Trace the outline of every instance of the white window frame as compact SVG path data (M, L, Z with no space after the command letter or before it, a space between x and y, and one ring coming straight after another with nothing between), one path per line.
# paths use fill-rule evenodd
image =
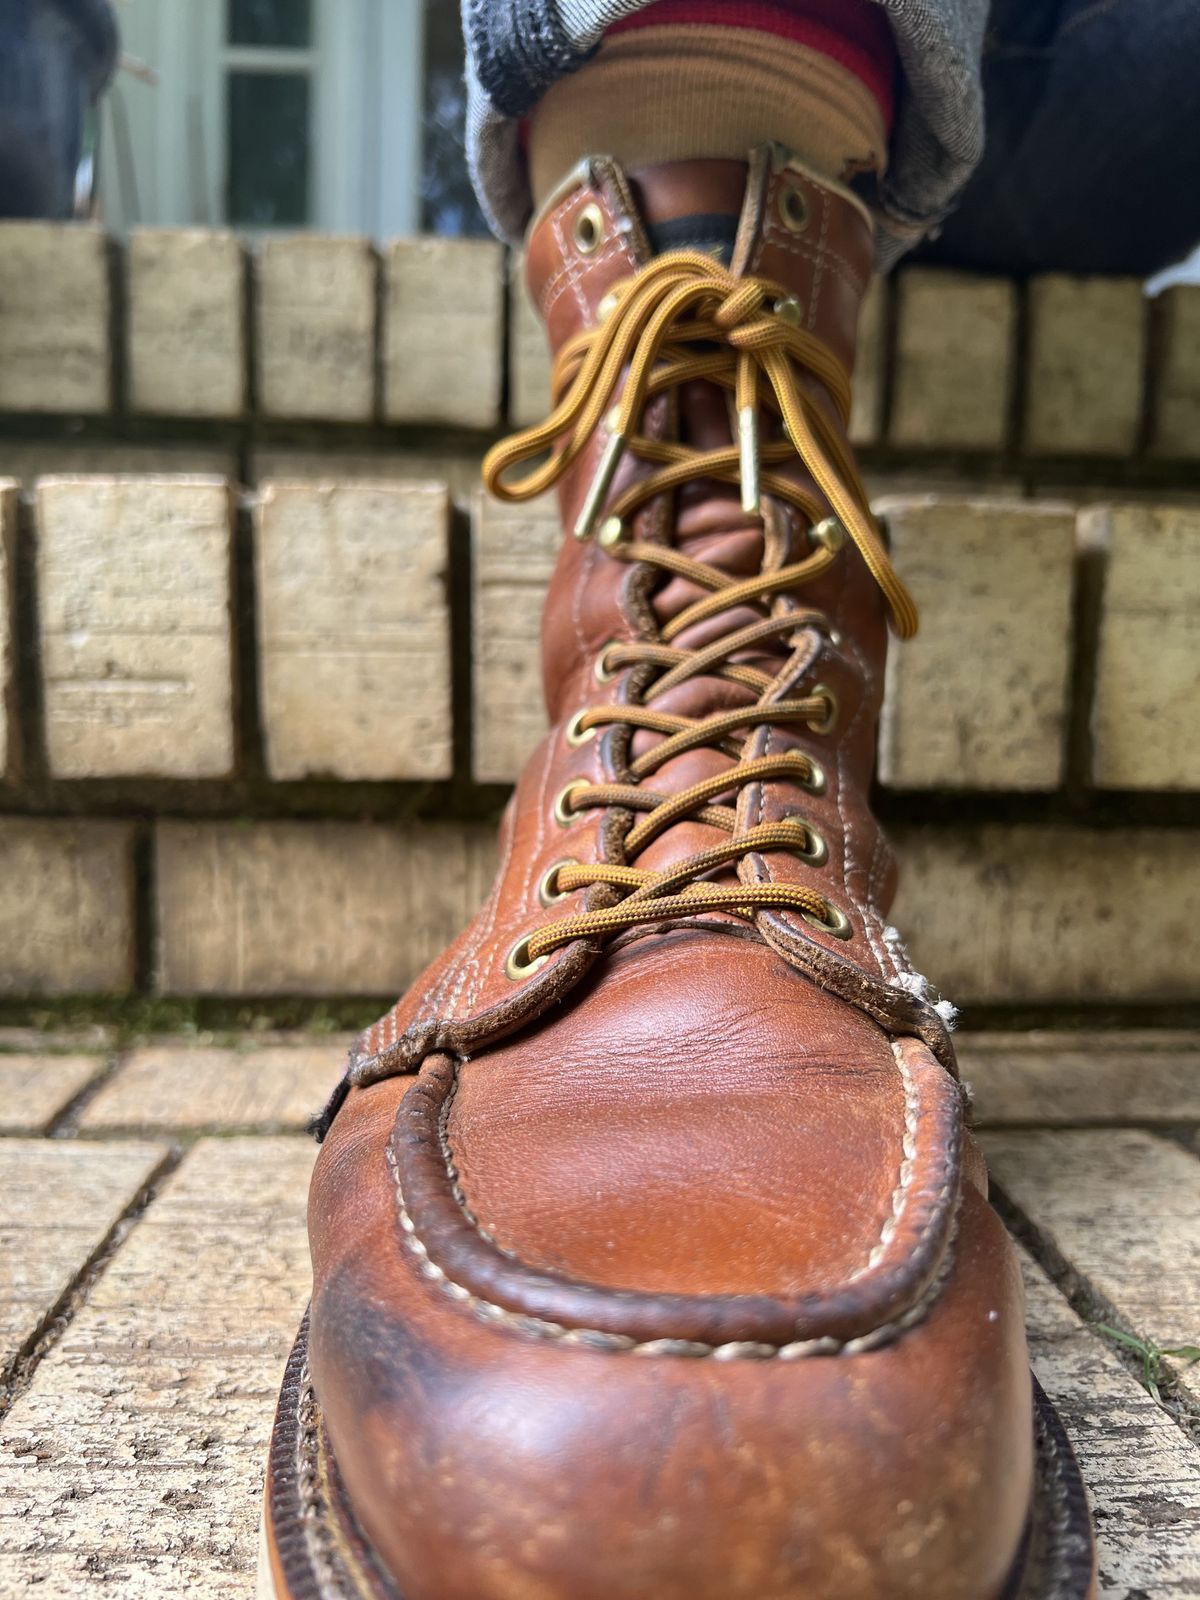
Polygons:
M226 45L224 0L127 0L122 18L128 50L146 60L159 79L155 87L121 76L102 128L100 190L105 219L117 229L140 222L223 227L228 72L231 65L265 71L312 66L312 151L309 229L386 238L419 230L424 45L422 0L313 0L313 45L308 51ZM138 215L132 214L119 169L117 117L127 122L137 170Z

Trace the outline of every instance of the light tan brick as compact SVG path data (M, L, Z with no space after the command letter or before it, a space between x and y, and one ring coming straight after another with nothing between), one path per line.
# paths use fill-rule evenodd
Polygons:
M1059 1125L1077 1123L1200 1123L1200 1035L1161 1030L1077 1032L1065 1029L979 1035L965 1032L957 1036L957 1051L961 1072L973 1089L974 1119L978 1125Z
M110 1144L102 1149L57 1141L3 1140L0 1149L0 1371L35 1337L62 1295L167 1154L167 1147L151 1144Z
M1093 725L1094 780L1100 787L1155 790L1200 789L1200 513L1200 509L1154 505L1124 505L1085 513L1091 534L1108 547L1097 663Z
M260 408L267 416L352 421L369 420L374 413L377 258L366 239L303 235L268 240L263 246L255 267L258 342L258 399Z
M1200 1457L1186 1434L1127 1370L1107 1338L1085 1325L1024 1249L1018 1249L1025 1287L1031 1365L1066 1428L1088 1490L1097 1536L1098 1594L1130 1600L1181 1600L1200 1592Z
M398 992L461 931L484 898L495 858L492 826L409 822L397 826L325 823L287 823L254 825L162 823L157 830L158 988L166 993L391 995Z
M95 1592L127 1600L186 1595L191 1600L224 1600L251 1595L266 1451L282 1368L310 1287L303 1206L314 1150L310 1140L295 1137L210 1140L198 1143L142 1216L5 1419L0 1456L0 1592L8 1600L27 1592L62 1600ZM110 1145L52 1146L56 1155L105 1162Z
M548 581L563 537L553 496L525 505L507 505L479 495L473 515L474 775L478 782L512 782L546 726L539 641L541 615Z
M111 403L110 300L107 242L102 230L79 224L62 225L38 222L3 222L0 237L0 410L24 412L91 413L107 411Z
M15 765L16 747L16 691L12 642L14 621L15 591L14 560L18 485L0 477L0 780L9 774Z
M36 994L128 992L134 976L132 829L122 822L0 818L0 825L0 994Z
M849 423L849 437L857 447L879 443L882 424L886 361L886 319L888 286L882 277L876 276L872 280L863 302L859 318L857 352L854 366L852 405Z
M915 963L953 1001L1101 1003L1124 1001L1190 1001L1195 995L1195 928L1200 920L1200 854L1193 831L1164 828L1087 829L1067 826L999 825L952 827L894 828L901 865L901 890L891 918L908 940Z
M880 731L879 764L881 780L898 788L1003 789L1054 789L1062 777L1070 653L1075 515L1068 506L1005 500L963 500L930 495L922 499L879 501L875 510L886 518L896 565L921 609L921 628L915 639L893 645L888 658L886 702Z
M313 1113L324 1103L345 1066L346 1042L330 1040L317 1045L260 1045L251 1036L241 1048L156 1043L131 1050L115 1074L88 1103L78 1124L83 1132L110 1134L114 1129L193 1131L207 1129L302 1130Z
M216 479L60 479L43 479L37 490L38 568L47 747L52 773L64 777L166 776L199 778L227 776L233 763L230 589L232 510L228 486Z
M411 239L392 242L385 255L385 311L384 354L385 412L389 421L444 423L468 427L493 427L499 420L502 344L501 314L504 277L502 246L489 241L465 239Z
M1126 455L1137 443L1141 412L1145 331L1145 301L1141 283L1130 279L1080 278L1050 275L1035 279L1029 288L1030 354L1027 379L1026 448L1030 453L1049 455Z
M535 309L526 284L523 257L513 256L510 261L510 351L509 358L510 396L510 421L514 427L525 427L540 421L549 411L551 360L545 331Z
M136 411L161 415L228 418L241 416L245 401L244 258L240 242L229 232L195 229L142 229L133 231L128 244L128 321L130 406Z
M1158 371L1154 410L1155 424L1151 447L1155 455L1178 460L1200 459L1200 284L1185 284L1172 287L1162 295L1159 304L1162 333L1162 356Z
M1129 1330L1162 1346L1197 1344L1196 1316L1200 1298L1200 1160L1169 1141L1141 1131L1112 1129L1036 1131L992 1134L984 1138L985 1153L999 1185L1074 1268L1110 1304ZM1200 1370L1187 1366L1179 1374L1180 1387L1194 1399L1200 1399Z
M449 501L443 486L366 482L267 484L256 506L261 642L261 674L268 771L279 780L323 774L345 779L445 778L452 769L452 747L447 579Z
M897 286L896 366L890 442L903 447L999 450L1005 442L1013 377L1013 352L1016 305L1015 289L1010 282L933 269L911 269L901 274Z
M105 1066L105 1057L98 1056L40 1053L35 1054L0 1054L0 1133L40 1133Z
M273 480L340 482L361 479L445 484L455 504L467 507L479 488L482 449L464 447L463 443L445 435L418 445L377 451L355 450L266 449L252 452L250 470L251 481L262 486Z

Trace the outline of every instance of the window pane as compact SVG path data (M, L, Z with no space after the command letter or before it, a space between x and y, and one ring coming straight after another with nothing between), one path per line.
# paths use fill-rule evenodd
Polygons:
M310 125L309 120L310 83L306 75L240 72L231 72L228 79L228 160L226 190L226 217L230 223L257 226L285 226L302 224L309 220Z
M228 21L227 36L229 44L267 47L306 48L311 44L311 0L228 0Z
M422 229L441 234L485 234L488 229L474 196L467 173L464 129L466 97L459 6L447 0L425 0L425 89L423 115Z

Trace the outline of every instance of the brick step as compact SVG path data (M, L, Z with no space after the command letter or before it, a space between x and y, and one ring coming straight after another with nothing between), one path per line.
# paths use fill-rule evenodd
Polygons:
M55 1139L0 1138L0 1226L8 1281L0 1337L12 1403L0 1422L0 1595L71 1595L102 1581L116 1599L168 1592L217 1599L247 1584L254 1565L264 1456L278 1377L309 1287L303 1199L315 1149L307 1139L274 1131L292 1125L299 1099L323 1095L345 1040L234 1038L223 1046L165 1038L112 1053L52 1035L31 1055L27 1035L0 1035L0 1072L12 1065L13 1125L45 1126L48 1081L76 1095L82 1058L92 1061L94 1091ZM1095 1325L1108 1322L1147 1345L1195 1344L1200 1327L1200 1268L1191 1227L1200 1201L1200 1159L1178 1141L1121 1124L1166 1117L1195 1128L1195 1035L966 1035L963 1052L984 1118L1031 1125L983 1134L1009 1222L1018 1232L1034 1370L1067 1423L1091 1495L1099 1540L1101 1593L1193 1595L1200 1581L1200 1459L1192 1439L1200 1412L1195 1372L1166 1357L1157 1364L1161 1403L1139 1381L1140 1364ZM1069 1085L1086 1120L1116 1119L1114 1127L1038 1127L1041 1104L1059 1121Z

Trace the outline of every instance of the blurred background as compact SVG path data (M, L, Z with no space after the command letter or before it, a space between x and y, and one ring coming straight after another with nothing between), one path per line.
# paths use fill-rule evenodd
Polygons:
M440 0L113 0L121 54L112 80L98 105L90 103L107 54L101 0L0 0L0 81L8 80L9 106L24 98L28 126L51 127L47 147L64 154L76 119L79 124L78 209L86 211L94 201L105 221L118 230L140 225L316 229L381 237L424 230L452 234L481 232L485 228L466 178L462 146L462 43L457 5ZM84 98L82 120L72 105L72 79Z

